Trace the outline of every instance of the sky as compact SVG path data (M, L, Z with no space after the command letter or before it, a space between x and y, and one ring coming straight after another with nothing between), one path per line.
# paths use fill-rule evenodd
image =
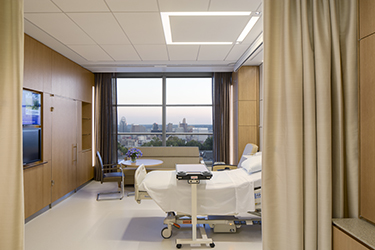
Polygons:
M212 104L212 78L167 78L166 89L166 100L167 104ZM118 104L137 104L162 105L162 78L118 78L117 85ZM167 123L179 124L185 117L188 124L212 124L212 114L211 107L167 107ZM128 124L145 124L162 123L162 107L119 107L118 112L118 120L120 121L123 116L126 118Z

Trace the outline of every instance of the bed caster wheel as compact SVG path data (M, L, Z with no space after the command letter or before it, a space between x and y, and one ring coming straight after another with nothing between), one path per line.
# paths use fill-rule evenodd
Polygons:
M183 246L181 244L177 244L176 247L177 248L179 249Z
M215 247L215 244L214 243L210 243L210 247L213 248Z
M172 230L168 230L168 227L164 227L166 228L163 228L161 232L161 236L165 239L169 239L172 235Z

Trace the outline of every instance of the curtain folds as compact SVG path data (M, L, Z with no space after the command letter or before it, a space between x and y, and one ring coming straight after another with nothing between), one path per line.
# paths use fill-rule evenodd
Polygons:
M96 146L96 150L100 152L104 164L117 163L118 159L117 150L117 102L117 80L115 74L111 73L95 73L95 110ZM96 163L95 179L99 181L101 172Z
M276 1L264 0L264 134L262 192L263 248L271 250L331 249L331 218L336 217L358 217L358 147L356 33L356 1L336 0L319 1L305 0L280 0Z
M213 82L213 138L214 136L213 145L213 152L214 162L224 162L229 164L229 158L230 152L229 148L230 144L230 138L229 134L230 128L230 86L232 83L232 73L228 72L222 73L214 73Z
M0 135L0 158L2 162L0 167L4 177L0 183L0 249L5 249L20 250L24 249L24 198L23 175L22 144L22 116L21 112L23 79L23 61L24 39L23 0L6 0L0 2L0 99L0 127L2 132Z

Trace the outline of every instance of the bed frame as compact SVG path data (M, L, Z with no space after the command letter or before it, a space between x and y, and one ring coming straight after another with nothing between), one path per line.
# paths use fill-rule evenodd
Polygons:
M247 212L253 217L244 219L245 218L238 218L233 215L225 216L221 216L211 215L203 217L197 217L198 224L208 224L212 228L214 233L235 233L240 226L248 225L261 224L261 187L257 187L254 191L255 199L255 212ZM173 228L180 228L180 225L192 224L192 220L190 215L177 214L174 212L167 212L167 216L164 220L165 227L161 230L161 234L163 238L167 239L171 237ZM134 179L135 195L135 200L139 205L143 199L152 199L146 191L139 191L139 185L144 178L141 172L139 167L135 173Z

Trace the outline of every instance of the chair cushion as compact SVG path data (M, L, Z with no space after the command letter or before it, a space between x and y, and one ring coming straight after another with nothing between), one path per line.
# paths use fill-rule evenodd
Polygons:
M109 178L112 179L119 179L121 182L122 174L121 172L112 172L108 173L104 173L103 178L104 176L103 181L110 181Z

